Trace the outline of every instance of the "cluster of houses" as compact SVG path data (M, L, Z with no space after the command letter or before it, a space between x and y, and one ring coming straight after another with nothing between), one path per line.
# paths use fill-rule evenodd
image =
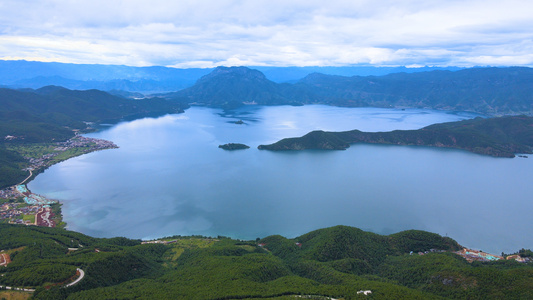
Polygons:
M84 153L87 153L95 151L114 148L118 148L117 145L110 141L99 139L83 137L83 136L78 135L64 142L56 142L57 147L53 148L55 152L46 154L38 158L25 157L29 161L31 165L28 169L34 170L48 166L51 159L60 154L60 153L73 148L82 148Z
M26 169L35 169L43 167L45 167L48 161L59 154L58 152L54 152L56 153L52 153L46 154L41 157L37 158L25 157L30 162L31 166L32 167Z
M494 261L504 259L502 256L494 255L484 252L465 248L461 250L456 252L455 253L461 256L470 262L477 261L486 262L490 261Z
M505 259L509 260L513 259L517 261L517 262L526 263L531 263L533 262L533 258L529 257L522 257L519 255L510 255L505 257L507 258Z
M0 190L0 198L5 199L13 199L19 197L20 197L20 193L14 187L10 187L2 190Z
M21 203L14 203L5 203L0 206L0 220L6 220L10 223L19 224L33 225L34 223L28 220L23 220L22 217L24 215L36 215L41 207L36 205L32 206L25 206L19 207Z
M465 248L461 250L456 252L455 253L465 258L468 262L479 261L484 262L500 260L506 259L507 260L515 260L518 262L524 263L533 262L533 259L529 257L523 257L519 255L509 255L504 258L503 256L495 255L480 251Z
M53 150L60 151L64 151L71 148L80 147L86 147L90 148L89 151L94 151L106 149L117 148L119 147L117 145L110 141L100 139L90 138L78 135L77 136L64 142L57 143L58 147Z
M7 222L13 224L38 225L39 226L54 227L55 225L51 218L53 214L49 206L52 204L56 203L56 201L48 199L39 195L35 194L28 190L25 185L21 184L0 191L0 198L13 200L4 203L0 205L0 221ZM23 218L29 215L34 216L34 218ZM25 203L20 200L22 198Z

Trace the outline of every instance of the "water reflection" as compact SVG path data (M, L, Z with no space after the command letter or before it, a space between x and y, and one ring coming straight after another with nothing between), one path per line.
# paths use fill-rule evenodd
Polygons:
M367 131L385 131L397 129L416 129L430 124L472 118L474 114L409 109L346 108L317 106L246 107L231 112L194 106L184 114L125 122L89 136L115 141L121 148L93 153L72 159L51 167L28 185L35 192L61 200L68 228L96 236L125 236L135 238L151 238L180 234L223 235L246 239L276 234L292 237L320 228L342 224L386 234L407 229L421 229L450 235L464 245L498 253L533 247L533 237L520 233L520 229L533 227L529 212L533 207L528 197L533 191L528 179L533 168L533 160L492 158L455 150L399 146L355 145L345 151L313 151L276 153L256 150L257 145L273 142L285 137L300 136L312 130L338 131L356 129ZM230 142L245 143L253 148L241 151L223 151L217 146ZM242 119L246 125L231 123Z

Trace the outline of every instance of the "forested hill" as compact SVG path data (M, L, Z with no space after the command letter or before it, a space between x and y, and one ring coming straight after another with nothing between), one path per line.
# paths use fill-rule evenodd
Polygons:
M119 97L97 90L77 91L55 86L50 86L35 90L28 89L24 91L0 88L0 144L6 141L6 136L16 137L9 141L42 142L64 140L74 136L73 129L84 129L88 126L83 122L98 122L128 118L145 115L184 112L181 104L157 98L138 100L132 100Z
M517 67L507 68L475 68L456 71L437 71L410 73L398 73L381 76L356 76L350 77L316 74L309 75L295 84L280 84L268 80L261 72L244 67L220 67L203 77L192 87L165 96L179 101L200 103L210 106L230 108L252 103L263 105L297 105L318 103L339 106L360 107L364 106L385 107L418 107L448 110L471 111L487 114L499 115L510 114L533 115L533 69Z
M295 86L288 84L279 84L267 79L264 74L259 71L245 67L218 67L209 74L204 76L197 81L195 85L177 92L164 95L165 97L189 103L196 103L211 106L227 108L234 108L247 104L270 105L297 104L302 104L301 100L305 98L306 91L303 88L297 96L293 91Z
M34 299L256 299L261 298L292 299L296 296L315 295L314 299L331 298L359 299L358 291L370 291L372 299L484 299L527 299L533 297L533 265L512 260L482 263L478 262L470 263L452 252L461 248L453 239L424 231L410 230L386 236L363 231L354 227L338 226L317 230L292 239L276 235L253 241L243 241L222 237L170 237L164 239L165 243L144 243L124 238L101 239L62 229L0 224L0 247L12 262L5 267L0 266L0 286L35 288ZM83 270L86 276L76 285L66 288L61 287L77 278L76 268ZM531 251L522 250L521 255L531 256ZM423 256L417 252L427 252Z
M398 73L381 76L371 76L365 77L359 76L347 77L312 74L301 80L298 85L309 89L325 103L344 106L423 107L446 110L471 111L488 114L533 114L533 69L521 67L511 67L509 68L473 68L456 71L436 71L416 73Z
M516 153L532 153L533 145L533 117L521 116L511 116L495 118L479 118L455 122L436 124L417 130L397 130L389 132L363 132L356 130L341 132L334 132L314 131L298 138L287 138L270 145L259 145L259 149L279 151L286 150L320 149L335 150L343 150L355 143L365 143L443 147L461 149L481 154L499 157L514 157Z
M125 118L136 118L144 116L183 112L183 105L158 98L139 100L132 100L119 97L97 90L77 91L55 86L50 86L35 90L28 89L23 91L10 89L0 88L0 188L16 184L28 176L28 172L21 169L28 167L28 160L11 146L21 146L28 147L36 143L45 143L60 142L75 137L75 130L85 130L88 126L86 122L115 122Z

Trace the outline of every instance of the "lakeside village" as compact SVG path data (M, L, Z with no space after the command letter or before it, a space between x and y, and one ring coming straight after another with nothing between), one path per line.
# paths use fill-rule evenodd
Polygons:
M60 161L83 154L106 149L119 148L114 143L106 140L84 137L76 134L76 136L64 142L57 142L50 153L43 153L41 157L24 157L29 161L29 166L22 170L29 172L29 176L20 183L0 191L0 222L4 222L12 224L20 224L50 227L55 227L61 218L58 212L59 206L58 201L48 199L40 195L33 193L27 188L26 184L33 176L34 171L40 171ZM59 159L60 154L65 156Z

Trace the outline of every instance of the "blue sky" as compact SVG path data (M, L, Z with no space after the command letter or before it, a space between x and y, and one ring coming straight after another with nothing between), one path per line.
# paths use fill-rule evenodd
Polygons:
M333 66L356 65L398 66L533 66L533 0L445 0L377 0L327 1L301 0L235 1L227 0L205 1L182 1L94 0L88 1L46 0L40 1L0 0L0 59L11 60L19 59L73 63L121 64L135 66L213 67L221 65L274 66Z

